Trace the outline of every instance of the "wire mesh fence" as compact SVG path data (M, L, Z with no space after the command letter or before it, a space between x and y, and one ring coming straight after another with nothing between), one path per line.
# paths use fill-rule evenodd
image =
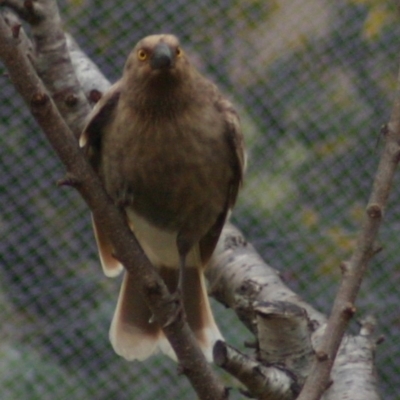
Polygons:
M379 154L379 128L388 120L399 64L400 17L394 0L297 0L243 1L229 0L193 2L186 0L134 2L130 1L65 0L59 2L66 28L111 81L119 78L127 55L138 39L151 33L170 32L177 35L194 63L220 86L240 111L249 157L245 186L233 216L234 221L267 261L282 272L288 284L313 305L328 314L340 278L339 263L350 255L368 197ZM175 364L164 356L156 356L142 363L127 363L114 354L108 341L108 330L120 282L103 278L91 229L88 209L73 190L55 187L55 183L63 174L63 169L7 78L3 75L0 114L0 237L1 284L0 289L0 397L5 400L64 399L192 399L194 395L185 378L177 376ZM399 241L400 221L400 184L397 180L380 237L383 250L372 262L357 303L359 318L371 313L378 317L378 332L387 338L377 351L377 365L383 399L397 399L400 352L400 320L399 307L400 265ZM228 341L241 348L249 335L233 314L214 303L220 328ZM235 384L226 376L226 384Z

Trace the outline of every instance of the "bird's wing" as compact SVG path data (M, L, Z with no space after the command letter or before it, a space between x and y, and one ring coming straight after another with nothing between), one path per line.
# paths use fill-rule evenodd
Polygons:
M215 106L222 115L225 123L223 134L228 148L231 153L231 166L233 173L233 177L230 183L229 190L227 194L226 205L212 227L200 241L199 245L202 262L204 266L211 256L214 250L223 227L227 218L228 213L234 206L238 193L243 181L243 177L246 166L246 157L243 137L240 124L240 120L238 114L230 101L225 98L219 93L217 88L213 86Z
M224 117L225 127L224 135L232 156L232 162L233 178L231 182L229 195L228 198L228 208L230 209L234 206L238 193L243 181L244 172L246 167L246 158L243 135L238 114L230 101L221 96L216 103L217 108L221 111Z
M113 118L114 112L119 100L121 89L121 84L119 80L113 85L110 88L100 99L94 107L89 115L85 126L80 137L79 142L80 147L84 148L89 155L89 160L93 165L93 161L91 158L91 152L95 152L99 150L100 146L102 133L104 129L110 122Z
M89 161L96 172L99 172L101 144L102 136L104 129L111 123L120 95L120 82L116 82L103 96L95 106L89 115L87 123L80 137L79 143L84 149ZM102 232L98 224L94 215L92 213L92 223L101 262L105 275L112 277L117 275L122 271L123 267L113 255L113 248L106 234Z

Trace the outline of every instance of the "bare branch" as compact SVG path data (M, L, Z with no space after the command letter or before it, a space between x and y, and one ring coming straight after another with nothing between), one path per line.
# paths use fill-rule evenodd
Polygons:
M399 162L400 150L400 75L399 73L398 87L391 117L385 137L386 141L375 177L371 195L366 210L363 226L358 236L356 247L351 258L342 269L343 273L343 278L334 302L331 314L327 324L326 331L319 346L318 353L327 355L322 358L316 358L311 372L300 395L298 400L318 400L326 389L333 363L349 321L355 312L354 304L369 261L376 251L375 244L377 236L393 183L394 176Z
M364 320L361 327L360 334L356 337L345 337L337 355L331 375L332 379L336 383L328 388L323 398L325 400L335 400L339 398L346 398L354 400L379 400L379 395L376 390L377 384L377 376L374 365L375 342L373 336L375 321L370 317Z
M246 386L249 390L249 395L260 400L293 400L300 389L294 377L288 370L274 366L267 366L253 360L232 347L219 340L214 347L214 359L216 364L234 376Z
M30 3L19 0L0 0L0 6L4 6L15 12L20 18L27 21L29 19L30 11Z
M66 39L62 27L61 20L58 10L57 2L53 0L35 0L31 5L29 9L31 15L37 17L31 25L32 38L35 44L35 69L42 80L61 114L76 137L80 135L83 123L86 117L90 111L90 107L77 79L68 53Z
M312 357L309 334L311 334L311 342L314 349L319 349L322 338L327 329L325 317L305 302L297 295L283 284L277 272L264 262L252 246L244 238L240 231L232 225L227 224L224 228L216 250L212 258L207 274L211 288L211 294L218 300L227 306L235 310L238 316L243 322L255 335L260 343L255 346L258 351L258 358L269 357L271 352L276 359L269 358L270 361L283 362L286 367L296 374L300 383L309 370ZM365 336L362 341L357 337L347 336L342 346L345 350L347 343L352 343L354 351L350 352L341 349L341 368L352 364L355 352L363 352L365 364L359 363L356 369L350 371L346 370L346 383L350 378L353 382L351 394L348 399L358 395L358 387L365 382L369 382L369 387L376 385L376 381L370 367L374 354L374 342L372 338ZM348 389L345 384L341 384L343 374L340 380L327 381L325 389L330 386L328 394L331 390L339 397L343 393L349 394ZM276 305L270 310L273 318L263 318L257 311L258 306L262 312L263 300ZM288 358L285 365L286 346L293 346L301 350L292 359ZM321 362L326 362L326 354L322 352L317 352L315 357ZM374 388L364 400L376 400ZM306 343L300 344L296 335L301 335ZM292 324L296 328L292 336L288 327ZM295 307L292 312L288 312L289 303ZM261 317L263 334L259 332ZM279 301L284 302L284 307L279 307ZM306 369L305 373L299 372L302 368ZM363 371L363 378L357 371ZM258 350L261 345L264 351ZM351 307L347 312L354 311Z
M263 303L255 305L255 309L257 316L257 325L259 348L259 358L271 364L281 365L292 372L297 377L299 384L303 384L309 373L311 363L314 358L314 352L311 340L311 325L308 319L307 315L303 309L294 304L285 302L275 302L273 303Z
M325 317L302 299L282 282L277 271L264 262L252 245L248 243L240 231L231 224L227 224L224 228L206 272L210 285L210 294L223 304L235 310L241 320L253 333L257 334L256 319L254 308L255 303L283 301L294 304L306 311L308 317L315 326L315 328L325 323Z
M31 63L19 46L4 18L0 15L0 56L7 68L11 79L60 158L65 165L69 174L70 179L87 203L104 231L108 233L118 258L124 265L127 270L141 285L144 297L158 322L164 326L170 315L177 314L177 304L173 301L164 283L144 254L126 223L120 211L114 205L105 192L98 177L91 169L79 148L72 134L35 71ZM181 364L181 368L188 378L201 399L216 400L223 400L227 398L227 392L205 359L191 331L183 317L178 317L170 324L164 328L164 332L175 351Z
M80 48L72 37L72 36L67 33L65 35L68 49L72 65L76 76L86 96L92 103L96 103L103 93L110 87L110 83L104 76L98 68L86 55Z

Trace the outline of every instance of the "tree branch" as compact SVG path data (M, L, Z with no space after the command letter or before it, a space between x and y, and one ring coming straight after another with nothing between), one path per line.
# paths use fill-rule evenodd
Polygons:
M265 302L285 302L293 304L306 311L305 315L309 318L315 329L326 322L326 317L303 300L283 283L277 271L264 262L251 244L247 242L242 233L232 224L226 224L224 228L208 267L206 274L210 284L211 295L224 305L234 310L247 328L257 336L257 329L255 308L257 304Z
M76 77L80 84L87 98L90 102L95 103L97 102L104 92L106 92L111 85L109 81L104 76L99 69L86 55L80 48L73 38L67 32L65 35L68 50L70 58Z
M313 358L310 347L310 339L314 349L319 349L322 337L327 330L326 318L287 287L280 278L277 272L262 260L252 245L247 242L239 230L230 224L226 224L207 270L207 277L210 283L211 293L218 301L234 310L242 321L257 338L256 353L257 365L272 360L269 354L273 353L276 362L292 372L300 384L309 372ZM359 400L360 386L365 385L373 390L363 392L363 400L377 400L376 379L371 364L374 358L375 343L372 335L361 335L356 337L346 336L340 349L341 358L334 363L335 372L333 376L342 378L332 382L324 400L333 400L333 397L328 397L328 393L335 393L336 398L346 396ZM272 317L265 318L264 301L272 304L274 309L267 311ZM316 357L322 361L326 358L325 353L316 353ZM289 354L285 351L288 346L295 350L294 354ZM361 358L354 364L355 354L364 354ZM271 386L267 390L278 389L283 386ZM352 383L351 391L343 381ZM236 365L241 362L240 358L235 358ZM290 325L295 328L291 335ZM304 339L300 341L297 335L301 335ZM350 372L346 365L352 365ZM290 303L295 309L288 308ZM281 396L279 391L274 395ZM352 350L348 347L351 342ZM246 364L242 368L246 371ZM241 380L244 384L249 382ZM273 337L268 337L270 332Z
M400 153L400 73L399 75L396 96L389 124L385 132L385 144L374 180L372 191L367 207L362 228L358 236L356 247L349 261L342 264L343 278L334 302L324 335L317 351L322 356L316 358L311 372L303 388L298 400L318 400L327 387L331 370L338 350L349 321L356 311L354 304L369 261L376 252L375 245L376 240L390 192L393 186L393 181L399 161Z
M73 66L70 59L58 9L57 2L53 0L28 0L21 2L7 0L3 3L16 11L20 17L30 23L32 38L35 45L32 61L35 67L37 73L43 82L61 114L76 137L79 137L82 129L82 122L86 117L90 111L90 107L76 77Z
M255 305L255 309L257 316L257 325L259 349L259 357L270 364L281 365L292 372L297 378L298 384L302 386L309 373L310 365L314 355L314 351L311 340L312 326L305 311L293 303L283 302L274 302L272 303L263 303Z
M375 325L375 320L371 317L367 317L361 324L360 334L356 337L345 337L339 350L331 373L333 383L327 390L324 395L323 400L349 399L354 400L380 400L377 390L377 374L374 365L374 358L375 348L377 343L373 336Z
M214 359L216 364L234 376L248 388L249 395L260 400L294 400L299 391L299 386L294 376L290 371L283 368L270 365L264 365L243 354L224 342L218 341L214 348Z
M177 304L171 301L171 297L164 283L146 257L126 223L121 213L106 194L99 179L88 164L70 130L57 109L29 59L19 45L19 41L13 36L11 28L7 24L4 18L0 14L0 56L8 70L10 78L25 101L35 118L68 171L68 182L78 190L92 211L104 231L108 233L118 258L123 264L127 270L142 286L144 296L150 309L159 323L164 326L170 315L177 314ZM182 370L187 376L200 398L206 400L227 399L227 393L201 352L193 335L184 318L180 317L163 329L178 357Z

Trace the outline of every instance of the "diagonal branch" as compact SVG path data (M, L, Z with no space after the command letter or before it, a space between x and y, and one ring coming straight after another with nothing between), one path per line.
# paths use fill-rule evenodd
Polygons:
M38 123L68 171L66 181L77 189L91 209L103 230L109 234L117 256L131 275L140 283L143 289L143 294L155 318L163 325L170 314L176 314L177 306L175 302L171 301L171 297L164 283L146 257L137 242L126 223L120 211L114 205L104 190L99 179L88 164L70 130L52 100L30 61L14 36L2 15L0 15L0 56L8 70L10 78L23 98ZM172 323L164 328L164 332L178 356L182 370L187 376L200 398L206 400L223 400L227 398L226 391L205 359L197 344L193 334L183 318L177 318Z
M372 191L367 207L362 228L358 236L356 247L349 261L342 264L343 277L327 324L326 330L317 352L320 356L315 359L313 367L300 395L298 400L315 400L319 399L328 386L330 373L338 350L349 321L356 310L354 305L362 280L367 268L368 263L376 251L375 244L390 192L393 186L393 181L400 158L400 78L399 74L396 96L389 124L385 130L385 144L374 180Z
M308 375L311 365L307 364L313 358L307 343L308 338L305 323L310 322L312 347L320 349L321 338L326 330L326 318L287 287L280 278L277 271L263 261L251 244L247 242L239 230L230 224L226 224L207 271L207 277L211 285L212 295L223 304L234 310L242 321L257 338L257 342L251 345L257 349L257 365L266 361L263 349L265 345L268 352L273 351L278 358L279 363L295 374L301 385L304 375ZM377 400L376 378L373 368L374 354L376 344L371 334L363 337L346 335L339 349L340 357L335 360L332 376L335 380L323 399L345 398L368 400ZM294 321L284 309L282 315L276 314L262 318L264 327L257 323L259 310L265 302L273 304L285 303L305 311L303 321L300 314L295 316ZM297 328L292 330L296 335L291 336L289 331L284 331L291 326ZM360 387L369 387L368 391L360 391ZM324 358L324 354L317 352L317 357ZM246 369L249 364L247 361L241 368ZM235 358L235 364L240 363L241 359ZM283 379L279 384L283 387L285 383ZM269 385L268 390L276 388L276 381L274 388ZM249 388L250 393L255 388ZM273 394L279 396L279 391ZM351 365L351 371L347 368ZM298 337L299 333L303 340Z
M76 77L67 47L67 42L63 30L57 4L55 0L28 0L24 1L12 0L0 0L0 4L12 9L22 19L30 23L30 32L35 46L30 58L37 73L43 82L61 114L76 137L80 135L83 122L90 111L90 107L83 91Z

